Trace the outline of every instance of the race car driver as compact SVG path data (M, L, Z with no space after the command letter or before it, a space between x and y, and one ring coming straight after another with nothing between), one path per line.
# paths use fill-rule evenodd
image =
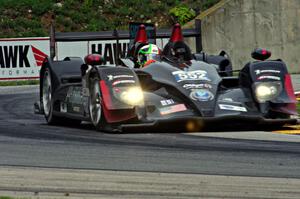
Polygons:
M161 50L154 44L147 44L139 49L137 56L137 63L139 68L145 67L146 66L156 61L160 60L161 52Z

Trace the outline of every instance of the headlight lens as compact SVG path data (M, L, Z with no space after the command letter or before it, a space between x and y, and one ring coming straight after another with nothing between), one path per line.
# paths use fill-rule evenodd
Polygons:
M130 105L136 106L137 105L143 105L144 100L143 95L143 93L140 87L127 87L126 89L122 89L122 90L119 95L121 100L126 103Z
M256 98L259 103L263 103L267 101L273 100L274 99L281 93L282 89L281 82L259 82L254 85L255 87L254 89Z

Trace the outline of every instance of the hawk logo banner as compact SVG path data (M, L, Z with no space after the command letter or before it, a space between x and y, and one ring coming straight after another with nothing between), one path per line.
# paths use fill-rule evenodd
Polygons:
M28 39L22 38L24 39L18 39L0 40L0 80L7 80L30 79L37 79L39 76L39 71L43 61L46 58L49 51L49 38L33 38Z

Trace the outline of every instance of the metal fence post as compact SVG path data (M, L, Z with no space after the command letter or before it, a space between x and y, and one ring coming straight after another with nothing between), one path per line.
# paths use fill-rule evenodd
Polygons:
M55 31L55 16L53 13L51 17L50 32L50 40L49 38L50 44L50 59L53 60L56 55L56 46Z
M196 52L199 53L203 50L202 42L202 38L201 25L201 20L197 19L195 21L195 29L198 34L199 32L199 35L195 37L196 39Z

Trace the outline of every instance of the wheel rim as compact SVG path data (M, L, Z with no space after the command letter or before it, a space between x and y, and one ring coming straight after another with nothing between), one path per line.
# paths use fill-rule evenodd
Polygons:
M43 82L43 95L42 100L43 104L44 112L46 116L49 116L51 108L52 94L52 90L51 79L49 71L46 71L44 75Z
M90 115L92 123L96 126L100 123L101 117L101 100L100 89L99 82L98 80L94 80L92 83L90 93L90 101L89 105Z

